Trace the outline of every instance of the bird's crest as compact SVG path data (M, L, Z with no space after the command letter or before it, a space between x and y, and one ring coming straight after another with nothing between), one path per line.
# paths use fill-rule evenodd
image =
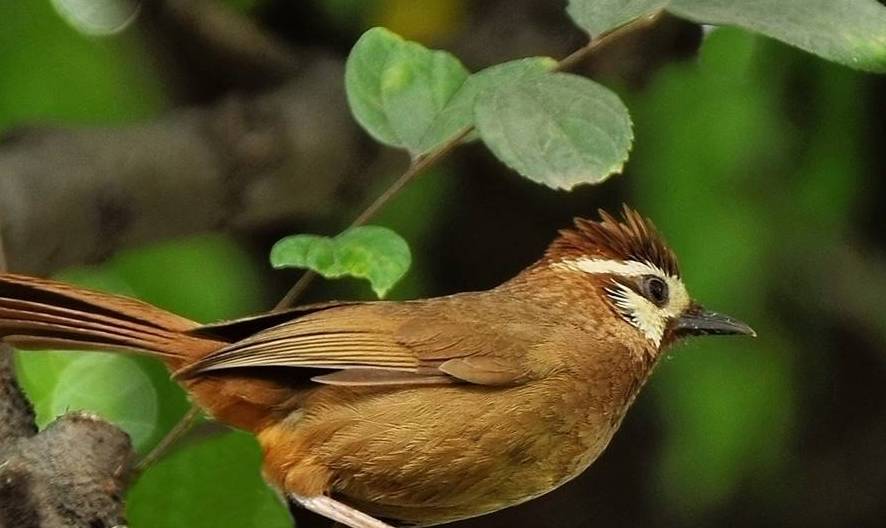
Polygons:
M547 259L553 262L584 257L600 258L612 260L645 262L655 266L671 276L679 277L679 268L676 256L660 235L651 221L624 204L622 214L624 220L620 221L605 211L599 209L600 221L575 218L575 227L561 230L557 239L551 244L546 253Z

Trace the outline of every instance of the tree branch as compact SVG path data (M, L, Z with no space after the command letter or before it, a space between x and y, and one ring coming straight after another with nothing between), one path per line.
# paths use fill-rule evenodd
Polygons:
M131 473L131 462L135 456L128 434L110 424L86 413L70 413L58 419L38 434L33 407L22 391L15 377L12 349L0 342L0 527L37 528L94 528L98 526L112 527L125 524L122 497Z
M30 437L37 433L33 408L23 394L15 378L11 349L5 345L0 344L0 454L18 439Z
M210 230L240 230L298 217L315 217L340 205L339 188L361 188L355 168L360 165L357 130L347 111L341 80L344 68L339 60L321 58L306 66L298 77L271 92L252 97L230 96L209 108L185 108L149 123L117 127L69 128L25 128L11 131L0 142L0 222L10 269L42 275L66 266L99 261L122 247Z
M254 86L267 86L271 83L278 83L296 74L302 62L301 55L273 35L265 31L249 18L242 15L224 2L213 0L144 0L143 25L144 33L150 37L160 33L166 38L158 44L174 45L179 43L187 48L186 53L198 54L199 58L190 57L191 61L206 64L204 70L223 72L225 79L235 77L243 84Z
M133 452L128 436L120 430L104 421L84 413L70 413L58 419L36 436L21 438L4 449L0 458L0 526L38 528L93 528L97 526L113 527L125 524L122 496L127 483Z

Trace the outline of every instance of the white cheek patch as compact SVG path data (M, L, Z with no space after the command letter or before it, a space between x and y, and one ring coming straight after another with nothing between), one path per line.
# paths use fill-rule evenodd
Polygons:
M613 286L605 289L624 319L634 326L644 334L646 338L653 342L657 347L662 342L667 320L662 315L660 309L644 297L625 285L613 280Z
M676 317L688 308L691 301L685 286L678 277L667 274L660 268L648 262L579 258L580 259L565 260L552 264L556 267L593 274L605 274L624 277L638 277L648 275L658 276L668 284L668 303L661 308L632 289L614 280L613 285L605 290L624 319L639 330L657 347L661 344L668 321L672 318Z

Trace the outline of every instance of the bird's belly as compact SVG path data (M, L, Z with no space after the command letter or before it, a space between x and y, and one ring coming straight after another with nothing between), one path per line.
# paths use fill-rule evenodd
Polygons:
M607 416L594 417L593 406L562 393L562 381L551 380L506 389L469 386L419 388L356 392L346 404L329 405L321 396L277 432L259 435L266 451L265 471L287 491L304 495L330 493L368 513L383 517L427 525L475 516L528 500L550 491L581 472L602 451L615 429Z

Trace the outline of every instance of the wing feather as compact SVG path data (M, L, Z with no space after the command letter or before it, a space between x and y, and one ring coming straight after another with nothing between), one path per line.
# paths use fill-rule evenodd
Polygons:
M453 297L435 299L422 302L381 302L330 306L265 329L221 349L179 372L177 376L186 376L232 368L269 366L331 369L340 371L312 378L319 383L347 385L389 385L450 383L456 381L487 385L503 385L519 383L526 379L529 371L523 359L539 333L538 326L508 324L508 318L490 318L491 306L483 304L482 292L475 300L473 312L465 310L463 305L452 303ZM223 327L215 327L214 331L226 331Z

